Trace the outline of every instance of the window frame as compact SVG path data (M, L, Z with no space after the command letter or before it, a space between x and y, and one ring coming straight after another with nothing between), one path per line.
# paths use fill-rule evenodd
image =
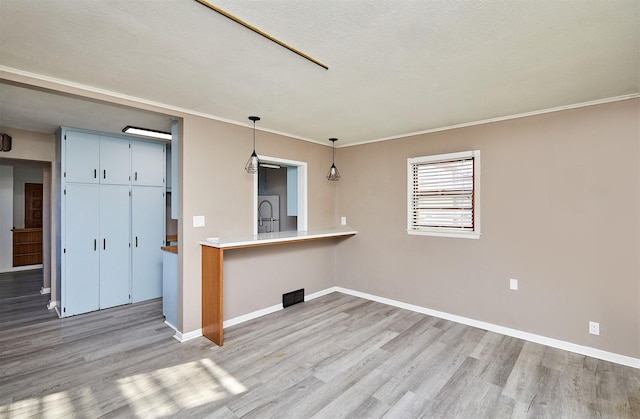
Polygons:
M407 158L407 234L414 235L460 238L479 239L481 235L480 224L481 217L480 204L480 150L472 150L467 151ZM415 164L430 163L436 163L466 159L473 158L473 230L461 230L453 228L439 227L423 227L418 231L413 224L413 167Z

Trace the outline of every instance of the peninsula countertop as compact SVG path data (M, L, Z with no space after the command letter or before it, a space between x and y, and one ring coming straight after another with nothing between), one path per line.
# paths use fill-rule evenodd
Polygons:
M306 231L287 231L268 233L264 233L253 236L233 237L208 238L199 242L201 245L223 249L228 249L248 247L253 247L291 242L295 242L351 236L357 234L357 231L349 228L342 228L340 229L329 229Z

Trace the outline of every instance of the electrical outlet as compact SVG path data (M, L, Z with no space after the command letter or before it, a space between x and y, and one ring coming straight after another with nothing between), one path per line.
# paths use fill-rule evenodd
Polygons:
M589 321L589 333L595 335L599 335L599 323L597 322Z
M516 279L511 278L510 281L510 289L513 290L518 290L518 280Z
M346 217L342 216L344 217L341 217L341 224L342 226L346 226L347 224Z

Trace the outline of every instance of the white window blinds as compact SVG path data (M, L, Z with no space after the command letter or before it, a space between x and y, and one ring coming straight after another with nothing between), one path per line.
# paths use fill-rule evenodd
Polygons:
M409 159L409 213L408 228L409 232L431 231L476 232L475 213L475 176L476 152L464 152L444 155Z

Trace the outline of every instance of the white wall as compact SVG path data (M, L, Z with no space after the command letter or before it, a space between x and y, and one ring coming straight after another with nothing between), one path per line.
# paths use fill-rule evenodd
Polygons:
M12 214L13 212L13 202L14 168L11 166L0 165L0 272L10 271L12 267L12 232L11 232L13 220Z
M40 168L25 167L15 166L13 173L13 228L25 228L24 217L25 207L24 209L25 200L24 196L25 190L25 183L43 183L43 170Z

